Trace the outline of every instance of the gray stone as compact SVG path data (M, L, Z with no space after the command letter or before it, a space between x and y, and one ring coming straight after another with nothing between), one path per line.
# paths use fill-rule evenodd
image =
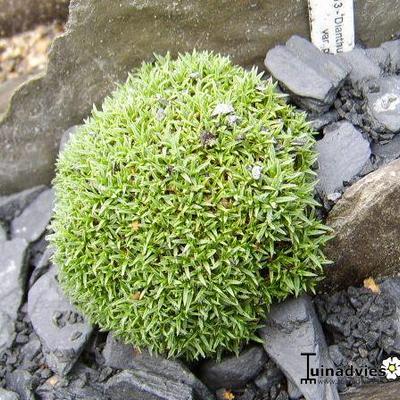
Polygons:
M41 257L37 265L33 271L30 277L29 282L29 287L32 287L33 284L52 267L56 268L51 262L51 257L54 253L54 249L50 247L47 247L45 251Z
M388 50L382 47L377 47L379 48L371 48L365 49L365 55L375 62L381 69L383 72L387 72L389 70L390 66L390 54Z
M27 371L18 369L6 375L6 383L7 387L18 394L21 400L36 400L33 392L33 386L32 375Z
M395 76L381 78L375 81L376 85L379 89L378 91L368 91L366 94L366 101L367 105L366 110L370 117L374 129L380 131L386 131L390 133L396 133L400 132L400 77Z
M0 220L10 221L20 214L26 206L30 204L38 195L46 189L46 186L42 185L13 194L6 196L0 196Z
M394 138L387 143L383 144L378 142L373 143L371 146L371 150L372 154L376 157L376 161L379 166L386 164L400 157L400 135L395 135Z
M0 310L8 314L13 321L17 318L17 312L22 302L24 294L26 283L27 267L26 258L27 242L23 239L16 239L0 243Z
M74 134L76 133L80 126L81 125L76 125L74 126L73 126L64 132L61 138L59 149L59 153L60 153L65 150L65 148L68 143L71 139Z
M334 231L335 236L327 245L324 251L327 257L335 262L326 269L326 277L322 284L326 290L333 291L339 288L345 288L362 284L364 278L396 275L399 271L400 249L398 245L398 239L400 235L400 160L396 160L364 177L347 189L342 197L333 208L328 217L327 222Z
M336 366L341 366L344 360L344 357L340 350L338 345L333 345L329 346L329 354L332 360Z
M0 310L0 356L3 352L3 351L10 347L15 337L15 331L14 327L15 325L15 321L7 314L4 311ZM1 395L0 398L1 400Z
M94 102L98 104L115 86L115 82L124 82L130 70L145 60L151 60L154 53L164 54L169 50L173 53L206 49L230 55L234 62L246 66L261 65L265 51L294 34L309 35L307 0L293 1L289 0L248 2L241 0L196 0L188 2L172 2L168 0L121 0L116 2L107 0L72 0L70 10L70 16L67 33L55 41L49 56L49 64L46 74L30 81L16 92L11 101L11 106L0 124L2 143L0 150L0 193L10 193L41 183L48 183L52 177L60 140L64 131L88 116ZM399 3L388 0L378 2L355 0L357 38L368 46L380 44L398 30Z
M1 220L0 222L0 243L6 241L7 239L7 233L5 229L1 223Z
M375 79L379 78L382 73L382 71L378 63L371 58L367 55L365 50L360 48L356 48L349 52L342 53L336 56L339 60L343 60L347 65L350 65L351 71L348 77L349 80L354 87L358 87L359 83L366 80Z
M254 346L245 350L238 356L233 356L223 359L219 362L212 360L208 360L200 366L199 373L200 379L211 389L227 388L232 389L244 387L245 385L259 374L267 362L267 355L261 346Z
M25 361L31 361L40 353L41 349L41 343L37 336L33 333L29 336L29 341L21 348L21 352L22 356Z
M71 315L79 315L77 311L66 298L62 292L56 279L56 273L55 269L51 269L36 282L29 291L28 298L28 314L34 329L41 341L47 364L53 371L62 376L68 373L74 365L87 342L92 332L92 327L80 317L76 318L77 322L73 323L69 322L68 318L61 324L59 320L62 316Z
M163 377L141 370L126 370L112 377L108 382L106 388L106 394L113 400L141 399L142 400L194 400L192 388L181 383L167 380Z
M381 45L381 49L382 48L389 52L390 60L390 67L392 72L397 74L400 70L400 39L392 41L390 41L386 42Z
M0 400L20 400L20 398L18 394L14 392L10 391L0 388Z
M399 353L400 351L400 277L394 277L392 278L388 278L379 283L379 286L382 293L386 295L396 303L396 309L393 320L393 326L395 333L394 342L392 346L394 352Z
M48 189L39 194L39 195L31 204L26 207L22 214L14 219L11 224L11 236L14 238L24 238L29 242L33 242L39 239L45 231L50 221L52 215L54 203L54 193L52 189Z
M151 355L145 350L139 352L131 345L125 344L118 340L109 332L107 340L102 354L104 358L106 366L119 369L144 369L157 375L164 376L169 379L181 382L188 386L192 387L198 399L203 400L212 400L214 397L205 385L190 372L184 364L177 360L171 360L163 358L159 356Z
M284 375L272 360L269 360L264 367L264 371L254 379L254 384L261 390L265 392L269 392L272 387L282 382L284 378Z
M311 300L307 295L296 299L290 299L272 306L265 323L265 327L260 330L259 335L263 339L265 350L292 383L298 387L307 400L340 400L335 384L323 384L318 382L312 383L303 380L308 377L307 370L307 357L300 353L312 353L316 355L309 355L309 368L318 368L322 365L329 368L333 368L333 364L330 358L324 335Z
M302 107L312 112L321 113L327 111L333 103L339 90L351 69L344 63L339 61L332 55L321 53L315 46L305 39L294 36L287 41L286 46L278 46L269 51L265 59L265 65L272 76L284 86L291 95L294 101Z
M287 390L290 400L299 400L304 397L303 396L299 388L289 379L287 381Z
M324 199L334 193L343 189L344 183L350 181L359 174L369 159L371 152L369 143L353 125L346 121L341 122L330 125L324 129L324 135L323 139L317 142L316 147L318 154L318 180L317 189Z
M319 116L315 117L310 117L310 124L313 129L317 131L321 130L321 129L330 124L338 121L339 119L339 115L338 113L335 109L334 111L330 111Z
M55 399L66 400L109 400L109 397L104 396L104 385L94 382L96 379L96 371L88 367L78 364L67 378L68 383L67 385L63 384L63 380L56 375L51 377L36 389L35 392L41 400L51 400Z

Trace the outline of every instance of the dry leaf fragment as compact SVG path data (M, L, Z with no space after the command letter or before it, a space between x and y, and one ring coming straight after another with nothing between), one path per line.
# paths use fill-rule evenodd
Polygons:
M229 390L225 390L224 394L223 395L223 399L226 400L234 400L235 398L234 394L230 391Z
M378 294L381 292L379 285L378 285L372 277L369 278L364 280L364 287L372 291L373 293Z
M135 300L139 300L141 295L141 292L136 292L132 294L132 299Z
M138 221L134 221L131 226L132 226L133 231L138 231L140 229L141 225Z

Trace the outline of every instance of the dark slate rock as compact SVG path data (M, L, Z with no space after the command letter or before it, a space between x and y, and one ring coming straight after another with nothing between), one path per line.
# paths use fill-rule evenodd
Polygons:
M391 133L396 133L400 132L400 76L390 76L381 78L375 81L378 89L371 91L366 88L363 90L366 97L366 111L370 118L372 126L375 130L388 132Z
M397 40L391 41L386 42L381 45L381 47L389 52L390 58L390 67L392 72L397 74L400 70L400 39Z
M14 320L7 314L4 311L0 310L0 356L3 352L3 351L10 347L15 337Z
M14 321L17 317L17 313L22 301L26 284L27 266L26 260L27 242L23 239L18 238L13 240L0 243L0 309L7 313Z
M20 398L18 394L14 392L10 391L0 388L0 400L20 400Z
M113 400L141 399L142 400L194 400L192 388L182 383L178 383L174 381L167 380L163 377L141 370L126 370L112 377L107 383L106 390L106 394Z
M345 359L338 345L332 345L330 346L329 347L329 354L333 362L336 366L338 366L342 365Z
M311 117L310 120L310 124L313 129L317 131L318 131L325 127L325 126L338 121L339 119L339 115L337 111L333 110L316 117Z
M32 376L28 371L18 369L6 375L6 383L7 387L18 394L21 400L36 400L33 392L33 388L34 390Z
M383 144L378 142L371 144L371 150L372 154L376 157L376 163L380 166L388 163L400 157L400 135L396 135L394 138L387 143Z
M35 334L31 334L31 336L26 344L22 347L21 352L22 358L26 361L32 361L41 351L41 343L37 336Z
M287 392L290 399L291 400L299 400L303 398L303 396L299 388L289 379L287 381Z
M240 396L236 397L235 398L235 399L240 400L253 400L256 398L257 392L256 388L251 387L247 387L243 393Z
M379 78L382 73L380 66L371 58L367 55L365 50L360 48L356 48L351 51L339 54L336 56L338 60L343 60L346 64L351 66L351 71L348 77L348 79L351 83L353 87L358 87L359 83L366 80L375 79Z
M335 365L344 368L352 365L356 368L362 368L366 367L379 369L386 354L398 353L399 349L396 345L396 330L394 321L397 317L396 307L395 303L398 289L394 290L389 285L383 289L384 285L378 281L382 293L375 293L364 287L350 287L346 290L327 295L318 296L315 300L320 320L332 343L329 347L329 353ZM345 391L346 386L355 386L361 384L382 381L386 381L386 377L361 376L348 376L339 378L338 387L339 391Z
M10 221L20 214L26 206L27 206L42 192L46 189L46 186L42 185L29 189L25 190L21 192L7 196L0 196L0 220Z
M69 372L77 360L92 332L92 327L87 323L84 320L77 311L66 298L59 287L56 278L56 270L52 269L40 278L32 287L29 291L28 298L28 313L34 329L42 343L46 361L50 368L62 377ZM72 322L70 316L76 316Z
M286 44L286 46L277 46L268 52L265 61L265 65L272 76L280 82L288 91L291 95L294 101L302 107L312 112L321 113L327 111L333 103L338 91L344 82L350 71L349 67L337 61L334 56L322 53L313 45L309 41L294 35Z
M282 382L284 378L284 376L280 369L276 365L271 359L265 364L263 372L254 379L254 384L261 390L265 392L269 392L272 387Z
M80 125L75 125L65 131L61 138L59 149L59 153L60 153L65 150L66 145L67 145L71 138L77 131L79 129Z
M400 277L394 277L392 278L387 278L380 283L380 288L382 293L393 300L396 304L396 308L395 312L393 316L393 330L395 331L395 335L394 342L392 346L394 352L398 354L400 353Z
M26 207L22 214L14 219L11 224L11 234L13 238L20 237L25 239L29 242L33 242L40 238L45 231L52 215L54 198L54 193L52 189L48 189L39 194L39 195L30 205Z
M144 350L139 352L131 345L125 344L118 340L109 332L107 339L102 355L103 355L105 365L117 369L144 369L158 375L163 376L169 379L181 382L188 386L192 387L198 399L203 400L212 400L214 397L203 383L192 374L184 364L177 360L171 360L165 359L159 356L153 356Z
M339 396L335 385L329 384L308 384L300 380L307 377L307 368L306 357L300 353L315 353L316 355L310 357L310 367L318 368L322 365L333 368L333 364L329 356L328 350L323 332L312 303L308 295L295 299L289 299L279 304L273 305L265 323L265 327L260 330L259 335L263 339L265 350L283 372L301 391L307 400L339 400Z
M93 381L93 377L90 375L94 375L97 373L90 368L79 365L68 378L66 382L57 376L54 376L47 380L35 390L35 394L37 394L41 400L109 400L109 398L104 395L105 388L101 385Z
M40 258L38 263L32 273L29 282L29 287L32 287L33 284L52 267L54 267L51 263L51 257L55 250L49 247L48 246Z
M200 366L199 373L200 378L210 389L227 388L232 389L244 387L247 383L258 375L263 368L267 361L267 355L261 346L254 346L245 350L238 356L233 356L223 359L219 362L212 360L208 360Z
M324 135L323 139L317 142L316 147L318 154L318 175L319 181L316 188L324 199L334 193L342 190L345 182L352 181L360 172L369 159L371 152L369 143L355 127L346 121L341 122L330 125L324 129Z

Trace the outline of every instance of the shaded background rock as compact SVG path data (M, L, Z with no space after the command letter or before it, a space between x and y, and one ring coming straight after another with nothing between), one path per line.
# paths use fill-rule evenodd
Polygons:
M327 223L334 229L335 235L334 239L328 242L325 252L328 258L334 261L334 265L326 267L326 278L322 285L331 291L340 288L361 284L364 279L369 277L388 276L393 275L399 272L400 249L398 245L400 234L400 160L396 160L366 176L347 189L343 196L333 208L328 217Z
M11 101L11 108L0 124L0 134L4 141L0 154L0 193L8 193L50 181L61 136L66 129L81 122L89 113L93 103L99 103L115 87L113 83L125 80L129 70L144 60L150 60L153 53L188 51L194 49L212 49L232 56L233 61L245 66L256 64L260 65L267 49L297 33L305 36L309 34L307 0L297 1L282 0L278 4L259 0L247 1L240 0L228 1L197 0L183 4L165 0L141 1L72 0L70 8L69 28L67 34L55 41L52 49L47 73L44 77L32 80L16 92ZM389 39L397 30L400 5L389 0L381 2L358 0L356 4L357 38L369 45Z
M0 37L9 36L29 29L33 27L37 24L53 21L55 19L66 20L68 15L68 8L70 0L0 0Z

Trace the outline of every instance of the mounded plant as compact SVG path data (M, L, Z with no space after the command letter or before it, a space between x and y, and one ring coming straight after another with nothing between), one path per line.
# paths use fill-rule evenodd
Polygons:
M327 239L327 229L316 219L313 195L315 175L311 168L315 160L313 133L303 115L285 103L270 81L263 80L261 75L232 64L228 58L205 52L193 52L172 60L169 56L157 58L154 64L145 63L105 101L101 110L94 109L91 117L73 138L58 160L55 180L56 204L51 241L56 249L54 259L60 268L59 279L64 289L86 316L105 330L113 331L128 343L173 357L180 356L190 360L231 351L237 352L244 343L256 338L256 332L272 301L313 289L319 279L326 260L320 248Z

